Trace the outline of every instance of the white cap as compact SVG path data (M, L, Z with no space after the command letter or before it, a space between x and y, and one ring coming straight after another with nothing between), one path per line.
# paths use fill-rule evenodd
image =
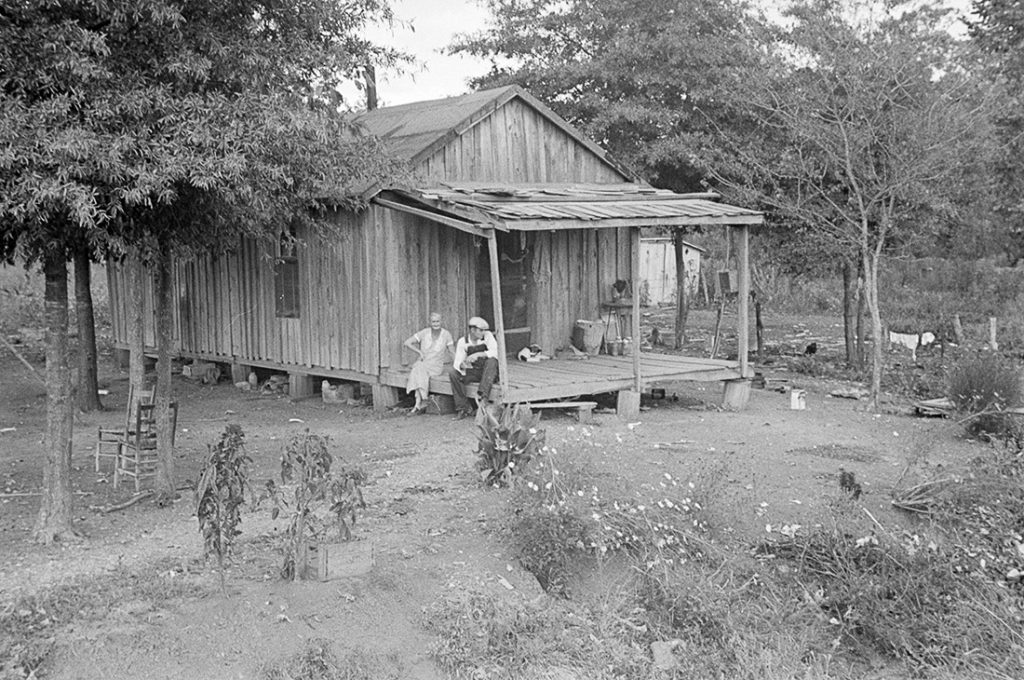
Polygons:
M468 326L482 330L489 330L489 325L483 318L474 316L468 320Z

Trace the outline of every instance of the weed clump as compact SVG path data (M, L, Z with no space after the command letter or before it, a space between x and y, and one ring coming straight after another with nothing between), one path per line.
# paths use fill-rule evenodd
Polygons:
M443 671L455 677L488 678L546 677L541 672L555 668L571 670L588 668L588 659L595 653L591 636L594 630L585 617L578 616L554 601L530 600L514 595L502 596L476 588L452 591L425 609L425 622L428 629L438 634L440 639L431 647L431 655Z
M918 538L910 535L898 542L894 536L870 534L858 537L840 531L823 529L806 534L798 533L759 545L758 552L791 562L805 598L812 602L833 633L835 647L856 651L872 651L890 659L904 662L921 671L941 669L952 672L990 673L997 677L1019 677L1024 670L1024 639L1008 593L992 583L955 570L953 557L934 542L922 547Z
M962 475L943 475L894 491L892 503L898 509L926 517L945 528L943 542L953 570L1008 587L1017 588L1021 579L1024 550L1024 453L1018 444L1003 441L1002 445L995 445L971 461Z
M568 598L572 576L587 565L614 556L623 556L643 572L667 568L695 559L704 561L712 552L706 513L694 483L681 484L667 472L660 482L661 494L647 503L628 495L625 489L617 488L611 492L599 489L597 475L578 457L558 454L554 448L544 447L539 450L528 468L520 472L520 481L509 501L509 509L503 526L504 534L521 565L536 577L542 588L549 593Z
M589 527L577 514L563 507L551 509L536 505L524 504L507 528L510 546L521 566L533 575L545 592L565 597L569 594L569 583L576 570L576 564L587 556L586 546L590 541Z
M349 651L341 657L333 651L331 640L323 638L313 638L306 641L302 649L294 655L284 660L266 664L259 671L260 680L398 680L401 676L395 668L385 669L385 660L373 655L359 651Z
M986 354L961 362L950 372L948 396L959 412L967 416L966 426L971 435L998 436L1009 428L1011 417L1004 413L1006 409L1020 405L1024 391L1021 381L1022 377L1019 368L1009 361L996 354Z

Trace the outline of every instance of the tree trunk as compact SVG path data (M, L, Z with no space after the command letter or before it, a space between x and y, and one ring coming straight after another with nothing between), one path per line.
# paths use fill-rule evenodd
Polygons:
M873 337L870 394L871 409L878 409L880 401L880 391L883 355L883 349L882 326L878 301L878 256L866 249L863 254L865 281L865 290Z
M724 312L726 297L724 293L719 296L719 304L717 310L710 358L715 359L719 350L721 341L721 325Z
M952 321L952 325L955 343L959 346L965 345L965 335L959 313L954 313Z
M762 317L762 304L760 299L752 292L751 294L754 300L755 318L755 325L757 349L757 357L758 363L764 363L764 329Z
M145 336L145 272L140 251L133 248L128 263L129 279L128 286L130 314L129 367L129 376L130 384L136 394L144 388L145 374L144 340Z
M176 496L173 443L170 412L171 390L171 347L172 337L171 292L171 256L169 244L163 241L160 245L157 267L156 293L157 321L157 352L158 356L156 392L157 454L156 476L154 486L158 501L166 501Z
M676 308L674 334L674 347L678 349L683 347L686 337L686 328L690 304L688 280L685 260L683 239L685 232L681 229L675 229L673 233L673 240L676 271Z
M44 544L74 538L72 523L71 459L73 407L68 359L68 287L66 262L62 252L48 256L44 264L45 280L45 317L47 329L46 355L47 417L41 502L33 534L35 540Z
M75 297L78 334L78 380L76 394L78 408L85 413L103 408L98 392L98 374L94 311L91 290L91 264L88 252L81 250L74 254L75 278Z
M856 369L863 370L866 359L866 338L867 334L864 321L866 304L865 284L863 271L858 271L856 282L856 331L857 335L856 350Z
M857 279L853 263L849 260L844 260L842 269L843 281L843 312L845 349L847 365L852 368L860 368L859 349L857 345L858 335L858 310Z

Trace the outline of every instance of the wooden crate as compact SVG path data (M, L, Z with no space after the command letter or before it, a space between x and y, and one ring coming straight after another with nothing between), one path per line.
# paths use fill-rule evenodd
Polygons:
M341 543L305 543L300 548L296 560L298 577L305 580L327 581L339 578L365 575L371 571L374 564L373 547L371 542L355 540Z

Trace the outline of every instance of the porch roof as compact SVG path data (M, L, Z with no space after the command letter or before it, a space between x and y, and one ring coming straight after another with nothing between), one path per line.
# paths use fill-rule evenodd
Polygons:
M634 183L588 185L511 185L472 183L461 183L442 187L394 190L381 197L384 204L397 209L410 208L423 216L460 228L460 224L451 224L450 219L465 224L467 231L492 229L521 231L664 226L761 224L764 218L760 212L717 202L718 195L711 193L681 194Z

